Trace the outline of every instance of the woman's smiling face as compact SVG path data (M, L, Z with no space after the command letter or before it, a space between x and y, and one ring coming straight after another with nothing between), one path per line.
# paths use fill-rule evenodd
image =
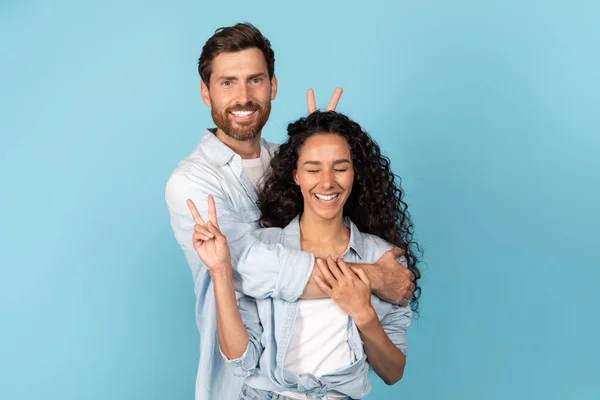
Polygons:
M294 176L295 183L300 187L304 200L304 213L309 212L323 219L331 220L343 216L343 207L352 190L354 178L354 170L349 145L344 138L334 133L320 133L309 137L301 148Z

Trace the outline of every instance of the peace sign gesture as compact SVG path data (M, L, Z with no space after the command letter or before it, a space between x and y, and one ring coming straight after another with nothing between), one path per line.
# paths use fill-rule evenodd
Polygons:
M201 260L209 269L211 274L220 273L231 273L232 268L229 248L225 237L221 232L218 224L215 204L213 196L208 195L208 223L205 222L199 212L192 200L188 199L186 202L195 222L193 238L193 246Z
M336 108L343 91L342 88L336 88L325 111L335 111ZM313 89L307 89L307 99L308 113L311 114L317 110L315 98L314 91Z

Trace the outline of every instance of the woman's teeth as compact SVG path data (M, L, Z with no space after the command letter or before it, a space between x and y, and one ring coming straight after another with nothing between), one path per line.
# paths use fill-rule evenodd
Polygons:
M340 194L325 195L315 194L315 198L316 196L319 200L326 201L331 201L335 200L338 196Z

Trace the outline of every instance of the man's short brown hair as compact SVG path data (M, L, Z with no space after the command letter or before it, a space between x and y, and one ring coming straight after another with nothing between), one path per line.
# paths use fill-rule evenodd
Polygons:
M258 48L263 54L268 68L269 79L273 78L275 57L269 40L255 27L249 23L239 23L230 27L222 27L216 30L214 35L207 41L203 47L202 52L198 61L198 71L202 80L208 87L212 70L212 63L215 57L224 52L236 52L252 48Z

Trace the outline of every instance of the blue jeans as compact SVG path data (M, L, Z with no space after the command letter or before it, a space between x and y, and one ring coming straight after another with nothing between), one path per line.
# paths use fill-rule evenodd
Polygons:
M288 398L279 394L269 391L259 389L255 389L248 386L244 384L240 395L239 400L287 400Z
M269 391L259 389L255 389L248 386L244 384L242 391L240 395L239 400L290 400L289 398L280 394Z

